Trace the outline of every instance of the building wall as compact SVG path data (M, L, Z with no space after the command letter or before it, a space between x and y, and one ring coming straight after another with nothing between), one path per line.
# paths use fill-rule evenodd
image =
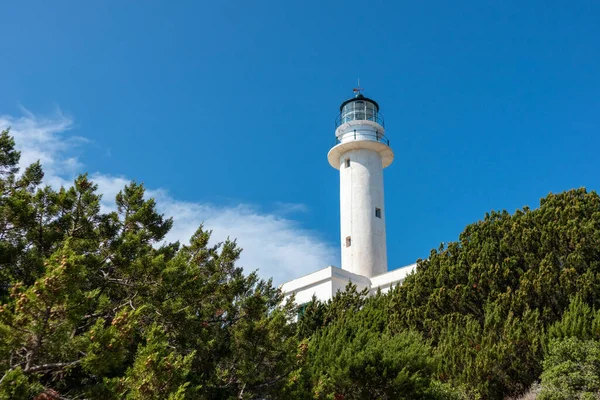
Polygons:
M331 266L285 283L281 287L284 294L288 297L294 294L296 304L301 305L310 301L314 294L320 301L328 301L339 291L343 291L348 283L350 282L356 285L358 291L369 288L369 294L375 294L379 288L384 293L388 292L392 287L402 284L407 275L414 271L416 264L412 264L389 272L381 275L370 278L349 272L336 267Z
M357 275L333 266L325 268L285 283L281 285L282 290L286 296L295 295L295 302L300 305L310 301L314 294L320 301L326 301L330 299L339 291L343 291L348 283L350 282L357 286L358 291L370 287L371 283L369 279L363 276Z
M333 294L333 288L330 281L323 281L321 282L310 286L296 292L295 293L295 302L300 305L307 303L311 300L314 294L318 300L322 301L326 301L332 298Z
M377 151L369 149L355 149L345 152L340 158L340 196L341 242L342 268L353 273L369 277L384 274L387 270L386 237L382 157ZM380 217L376 216L376 209L379 209Z
M382 293L386 293L393 287L397 285L402 284L407 275L408 275L414 271L416 267L416 264L412 264L407 266L391 271L381 275L377 276L371 278L371 293L373 294L377 292L377 290L381 290Z

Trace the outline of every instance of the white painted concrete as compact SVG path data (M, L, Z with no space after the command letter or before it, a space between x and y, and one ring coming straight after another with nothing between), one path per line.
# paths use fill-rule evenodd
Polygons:
M387 293L391 288L397 285L402 284L404 280L408 275L414 271L416 267L416 263L414 263L388 272L371 278L371 293L375 294L379 288L383 293Z
M387 272L387 258L383 174L383 168L391 164L393 160L393 153L389 146L381 141L385 132L383 127L376 122L364 120L354 120L341 125L335 132L340 143L330 150L328 157L329 163L335 168L340 170L340 235L342 260L341 265L344 270L370 278ZM375 215L378 208L379 216Z
M318 300L325 301L330 299L339 291L343 291L347 284L350 282L357 286L358 291L371 287L371 283L369 279L363 276L357 275L333 266L330 266L325 268L285 283L281 287L283 292L287 296L295 294L295 300L297 304L303 304L309 302L314 294Z
M319 300L325 302L329 300L339 291L343 291L348 283L350 282L357 286L358 292L369 287L369 294L374 295L379 288L384 293L388 292L392 287L402 284L407 275L414 271L416 264L412 264L401 268L370 278L352 273L336 267L330 266L312 273L285 283L280 287L287 298L294 293L296 304L301 305L311 301L313 294Z

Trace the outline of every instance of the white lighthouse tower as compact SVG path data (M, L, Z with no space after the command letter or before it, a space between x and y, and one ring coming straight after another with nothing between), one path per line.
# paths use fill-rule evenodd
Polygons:
M393 162L394 154L385 135L384 121L376 102L363 96L358 88L356 96L342 103L340 107L340 113L336 121L335 144L328 154L328 160L331 166L340 170L341 261L341 269L370 278L387 272L387 262L383 170Z
M368 289L370 293L387 292L393 287L402 284L407 275L415 270L416 263L388 271L386 244L386 211L384 203L383 170L392 163L394 156L385 133L384 122L377 103L373 100L365 97L360 93L361 89L355 89L356 96L340 104L340 113L336 121L335 142L328 154L329 164L340 171L341 263L341 268L330 266L291 280L282 284L281 289L286 296L294 296L296 303L302 305L308 303L314 296L321 301L328 301L339 291L344 290L349 281L359 290Z

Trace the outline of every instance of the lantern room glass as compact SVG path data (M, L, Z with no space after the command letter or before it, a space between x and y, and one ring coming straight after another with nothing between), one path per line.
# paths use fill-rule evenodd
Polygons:
M341 115L341 123L344 123L355 120L366 120L373 121L377 122L377 114L378 110L375 104L371 102L366 100L360 99L348 103L342 108Z

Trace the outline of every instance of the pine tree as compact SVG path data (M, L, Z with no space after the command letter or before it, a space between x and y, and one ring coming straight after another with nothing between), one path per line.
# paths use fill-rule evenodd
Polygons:
M19 167L20 153L15 148L15 143L8 130L0 132L0 301L7 299L11 283L16 280L23 281L29 284L37 277L42 269L43 262L39 254L41 250L28 240L33 234L35 223L36 211L33 193L43 179L43 173L39 162L33 164L26 168L23 174L19 175ZM37 231L38 238L45 233Z
M0 398L94 398L98 399L143 398L249 398L275 396L295 367L298 344L295 324L290 323L296 310L271 283L259 279L255 273L245 274L237 264L241 250L233 240L210 245L210 232L200 227L187 245L162 243L173 222L157 212L155 201L147 198L143 185L132 182L116 195L116 211L102 214L97 186L84 175L78 177L72 187L57 190L41 186L42 173L38 162L17 176L19 156L7 131L0 138L0 279Z
M416 272L407 278L403 285L394 291L390 313L390 330L400 332L406 329L416 329L432 341L434 351L442 357L440 376L455 386L465 386L480 396L499 399L522 392L537 378L542 369L541 363L546 338L544 331L562 317L572 297L579 296L582 302L591 306L598 305L600 289L600 197L594 192L579 189L553 195L541 200L539 209L531 210L526 207L511 214L505 211L488 213L484 220L467 226L458 241L441 246L425 260L419 260Z

